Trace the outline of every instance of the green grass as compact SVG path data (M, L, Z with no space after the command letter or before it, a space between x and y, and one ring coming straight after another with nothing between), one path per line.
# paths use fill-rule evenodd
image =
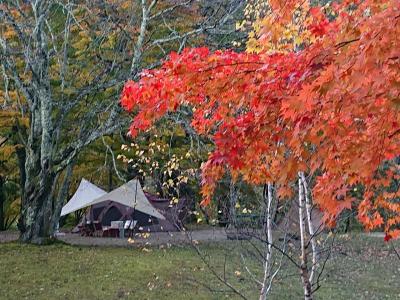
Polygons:
M0 299L181 299L212 299L237 298L218 282L191 247L152 248L145 251L141 249L115 248L76 247L60 244L39 247L14 243L0 244ZM400 261L381 238L373 238L357 234L349 237L339 239L340 247L327 266L321 289L316 293L317 299L400 299ZM244 248L237 242L226 242L210 245L200 245L202 251L209 255L210 262L222 276L226 264L226 275L229 281L251 299L257 298L257 288L240 265L238 252ZM301 299L301 285L296 270L286 264L282 276L274 283L271 299ZM249 265L259 274L256 263L249 258ZM235 271L241 271L241 276L234 275Z

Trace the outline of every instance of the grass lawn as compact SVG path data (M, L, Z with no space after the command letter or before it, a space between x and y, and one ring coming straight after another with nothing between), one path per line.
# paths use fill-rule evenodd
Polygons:
M77 247L60 244L39 247L14 243L0 244L0 299L175 299L213 299L238 298L228 291L225 286L218 282L201 260L193 248L189 246L150 249ZM327 266L322 287L316 294L317 299L400 299L400 261L381 238L371 237L360 234L354 234L350 236L338 238L340 245L336 250ZM223 242L214 244L200 245L201 250L208 254L211 265L215 266L219 274L223 275L223 266L226 262L226 277L250 299L256 299L258 292L256 287L240 264L239 249L244 250L237 242ZM301 299L301 285L295 269L287 265L273 287L271 299ZM252 267L256 266L254 261L248 263ZM257 273L261 270L253 270Z

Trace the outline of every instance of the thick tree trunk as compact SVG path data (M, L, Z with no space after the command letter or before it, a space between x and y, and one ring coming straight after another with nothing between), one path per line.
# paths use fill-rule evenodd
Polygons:
M57 180L57 176L50 171L50 167L47 165L43 167L39 162L37 153L28 152L26 158L25 167L26 177L24 186L22 188L22 197L21 214L18 226L21 234L19 239L24 242L30 242L40 244L44 243L52 236L51 215L50 215L53 196L53 189Z
M57 232L59 223L61 211L65 201L67 199L68 195L69 188L71 183L73 168L73 163L71 163L67 168L65 172L63 182L58 193L58 195L56 199L54 199L54 206L52 212L51 225L52 229L52 233L56 233Z
M48 213L48 205L51 205L52 200L51 189L47 186L43 187L38 187L34 189L30 189L29 193L25 195L25 204L22 208L19 224L19 228L21 233L20 240L24 242L30 242L38 244L41 244L53 236L51 222L51 218Z

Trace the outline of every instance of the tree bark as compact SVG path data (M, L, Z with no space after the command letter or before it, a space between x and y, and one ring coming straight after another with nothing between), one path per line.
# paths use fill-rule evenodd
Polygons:
M301 254L300 261L301 259L300 268L300 273L302 281L303 286L304 298L306 300L312 300L312 290L311 283L309 279L308 262L308 256L305 241L306 236L305 235L304 211L305 207L304 194L304 187L301 178L298 179L299 199L299 222L300 234Z
M25 165L26 161L26 155L25 150L23 147L17 146L16 151L16 153L18 161L19 179L19 183L22 189L25 185L26 179ZM23 198L22 197L21 202L23 202ZM23 196L22 194L21 197Z
M310 237L310 241L312 252L312 264L309 279L310 283L312 284L313 282L315 271L318 265L318 261L317 244L315 238L316 233L315 230L312 220L312 204L311 199L309 195L309 190L307 182L305 177L304 172L300 172L300 175L304 190L305 201L306 217L307 215L308 232Z
M52 234L54 235L58 229L59 225L61 211L63 206L67 199L72 177L73 169L74 165L72 162L66 169L63 181L58 193L58 195L54 202L51 218L51 222Z
M266 202L266 212L264 226L264 230L266 235L267 243L266 248L266 252L264 264L264 273L263 277L259 300L263 300L267 299L267 295L270 289L270 284L267 284L270 282L271 268L272 247L273 239L272 230L273 208L272 184L268 182L266 189L267 194L265 198L265 190L263 194L264 198L264 202Z
M41 170L39 176L34 176L36 177L29 176L29 180L26 181L24 190L22 188L24 203L21 208L21 214L19 222L20 240L24 242L30 242L38 244L43 244L53 235L51 223L51 217L49 213L53 199L53 188L58 177L49 170ZM35 170L35 168L31 168L29 173ZM29 164L28 159L26 164Z

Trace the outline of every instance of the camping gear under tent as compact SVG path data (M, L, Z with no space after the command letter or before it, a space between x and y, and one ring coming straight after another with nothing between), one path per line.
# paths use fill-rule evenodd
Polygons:
M180 227L183 216L182 204L178 206L173 206L169 205L169 200L165 199L160 199L144 193L139 181L134 179L114 190L108 193L102 194L94 199L92 197L89 202L85 197L84 189L78 189L76 194L71 199L65 206L64 212L73 212L72 208L81 209L85 207L90 207L82 219L80 223L74 230L75 232L88 222L93 222L100 223L103 228L111 226L111 222L120 221L133 221L135 225L135 230L141 232L172 231L177 231ZM75 200L81 198L81 202ZM73 203L69 204L73 199Z

